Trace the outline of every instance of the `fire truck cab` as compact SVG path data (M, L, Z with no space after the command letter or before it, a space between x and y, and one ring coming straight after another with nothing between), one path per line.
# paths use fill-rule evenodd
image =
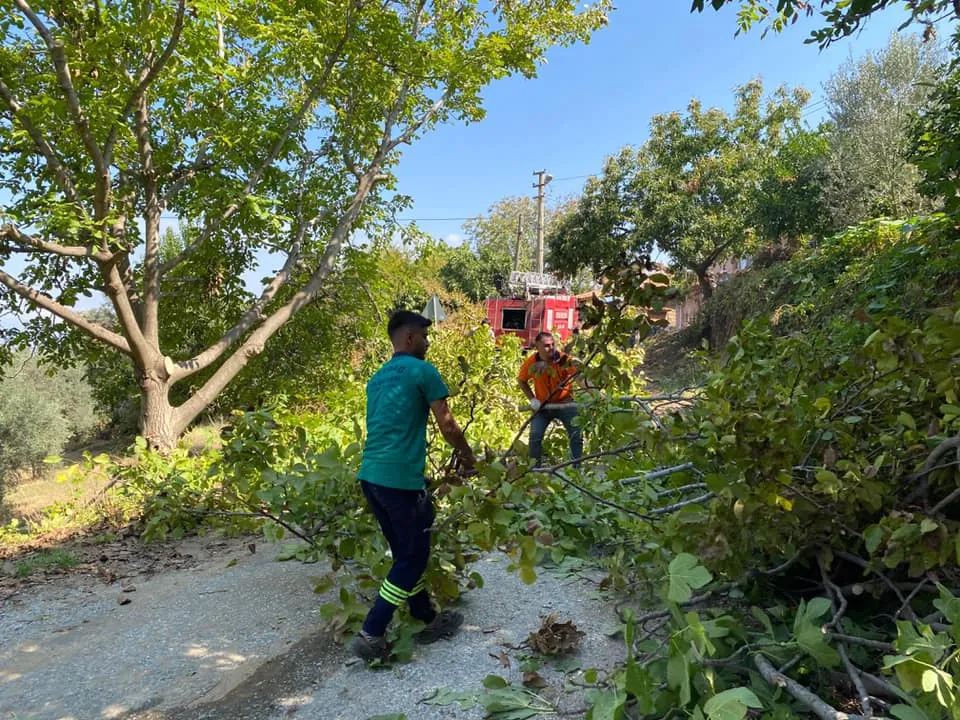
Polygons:
M520 338L525 348L533 347L535 336L542 331L549 331L555 335L560 343L565 342L579 323L576 296L572 295L555 277L546 273L512 272L503 296L486 299L487 318L496 338L506 335L513 335Z

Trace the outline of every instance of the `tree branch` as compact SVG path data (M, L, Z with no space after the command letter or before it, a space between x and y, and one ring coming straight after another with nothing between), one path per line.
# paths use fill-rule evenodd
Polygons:
M553 474L566 484L570 485L600 504L613 508L630 515L649 521L653 519L653 516L638 512L603 498L568 478L558 470L553 470L551 474Z
M762 654L758 653L753 656L754 662L762 677L771 685L785 689L792 697L812 711L815 715L823 720L860 720L862 716L852 715L839 711L834 708L803 686L776 670Z
M98 175L97 179L98 189L106 181L109 171L100 148L91 132L72 81L69 65L66 58L65 47L62 41L54 37L25 0L13 0L17 6L34 27L43 39L51 55L59 82L75 125L83 143L92 159Z
M80 314L61 304L44 294L21 283L5 272L0 269L0 283L13 292L34 304L38 307L48 311L67 322L79 328L92 337L103 342L128 355L132 354L130 346L124 337L99 325L88 320Z
M347 27L339 43L329 56L322 72L311 87L296 113L290 118L286 126L262 163L250 176L238 196L217 219L208 224L199 238L185 247L179 254L159 266L159 276L166 274L196 252L222 224L232 216L240 207L242 203L253 191L264 174L273 164L279 156L293 131L300 125L307 113L321 93L340 57L352 31L352 13L348 11L346 21Z
M29 247L35 250L65 257L87 257L100 262L109 262L113 257L111 253L96 250L88 246L66 246L36 238L31 235L22 232L12 225L0 225L0 237L6 237L24 247Z
M313 227L324 217L330 213L328 208L308 222L300 224L296 237L288 254L284 264L261 294L251 305L238 322L210 347L189 360L178 362L171 378L174 383L192 375L208 367L214 363L249 330L264 319L264 311L279 290L289 282L293 270L300 256L303 238L308 230Z
M135 113L135 130L142 171L145 206L144 211L145 235L143 313L143 333L146 340L154 347L159 347L159 318L160 286L158 269L159 259L159 235L160 207L155 167L153 161L153 151L150 136L148 107L145 92L140 94L139 100Z
M139 73L139 80L109 133L103 151L105 163L109 167L118 132L122 122L134 109L140 105L148 87L157 77L172 55L179 42L184 23L185 9L185 0L179 0L173 30L166 46L160 56L155 63L146 65Z
M291 319L298 312L315 298L333 267L345 239L359 216L366 199L373 187L376 171L373 167L360 181L353 197L341 217L330 238L321 261L306 285L296 292L288 302L263 321L260 325L247 339L216 371L192 397L177 409L173 430L179 435L192 421L251 359L262 352L265 342Z
M9 87L0 78L0 96L10 109L12 114L32 139L37 149L45 159L49 168L54 175L65 196L70 202L79 203L79 197L72 179L70 175L58 157L55 151L40 131L33 123L13 94Z

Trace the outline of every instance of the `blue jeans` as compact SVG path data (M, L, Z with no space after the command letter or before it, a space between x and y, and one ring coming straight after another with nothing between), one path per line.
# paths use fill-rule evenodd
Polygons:
M536 467L540 465L542 456L542 442L550 422L557 419L563 424L569 439L571 459L578 460L582 457L583 447L582 429L572 423L577 416L577 407L572 406L560 409L544 409L534 414L530 427L529 453Z

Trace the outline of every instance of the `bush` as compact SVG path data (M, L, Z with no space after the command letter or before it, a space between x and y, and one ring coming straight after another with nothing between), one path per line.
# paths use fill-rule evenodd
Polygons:
M3 494L2 479L15 469L36 466L47 456L60 453L69 441L90 431L97 425L98 419L89 387L80 368L55 369L40 365L29 352L16 353L0 377L0 501Z

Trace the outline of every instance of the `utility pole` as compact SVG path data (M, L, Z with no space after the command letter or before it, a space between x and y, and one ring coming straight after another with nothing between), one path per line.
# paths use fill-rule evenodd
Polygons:
M522 213L518 213L517 220L517 234L514 254L513 263L513 269L515 272L519 270L519 260L522 238Z
M538 182L532 185L538 190L537 198L537 272L541 274L544 272L544 207L545 195L544 188L554 177L546 172L546 169L532 173L538 177Z

